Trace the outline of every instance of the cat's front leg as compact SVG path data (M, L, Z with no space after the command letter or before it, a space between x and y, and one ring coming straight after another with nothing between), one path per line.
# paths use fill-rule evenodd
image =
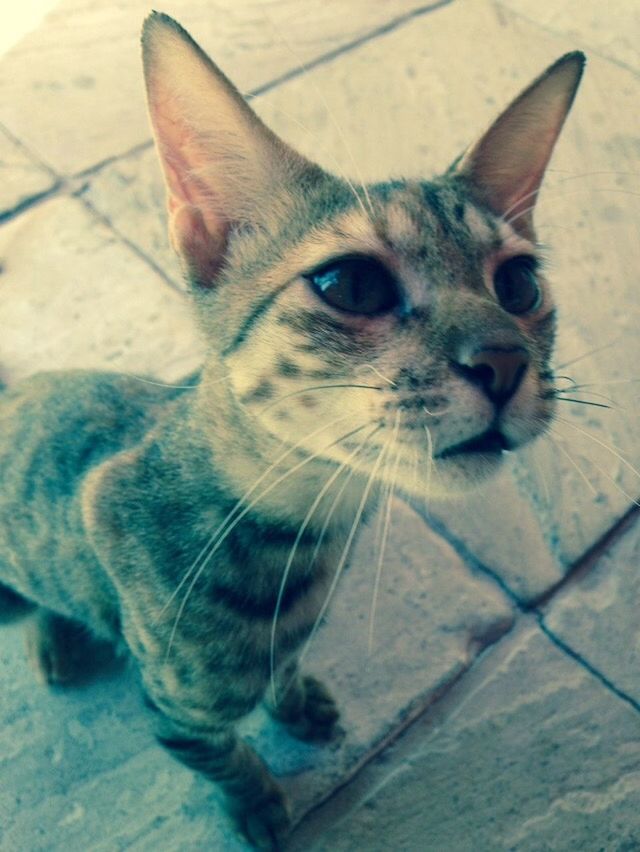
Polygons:
M224 793L228 810L251 843L260 850L275 852L290 829L290 817L284 793L271 775L263 762L250 746L238 737L231 726L223 726L203 731L190 730L182 725L177 725L164 716L160 724L156 739L179 761L218 784Z
M247 838L257 849L276 852L290 828L290 815L284 793L262 760L248 744L237 736L233 724L247 714L260 699L264 685L263 679L237 673L232 682L223 687L219 677L211 676L197 665L207 654L188 663L175 648L173 662L165 659L147 660L142 670L149 705L156 713L156 737L174 758L217 784L223 793L227 809Z
M307 741L327 741L335 735L340 714L334 699L323 683L312 676L301 674L296 661L291 661L280 669L273 688L269 688L265 699L265 703L269 713L287 729L296 738Z

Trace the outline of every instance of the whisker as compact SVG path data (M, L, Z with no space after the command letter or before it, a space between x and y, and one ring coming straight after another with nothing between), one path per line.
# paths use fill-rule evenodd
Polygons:
M392 504L401 455L401 447L397 446L394 469L386 499L382 537L380 544L371 602L368 632L368 654L371 655L373 647L374 624L382 572L382 568L389 530ZM400 410L397 410L394 441L396 443L400 425Z
M588 459L589 463L598 470L600 474L610 481L621 494L633 504L640 507L640 502L625 491L614 478L592 459ZM555 437L562 441L566 441L567 437L559 435L555 430L554 433ZM548 434L547 437L551 437Z
M130 378L143 383L155 386L171 389L188 389L193 390L198 387L198 383L189 385L177 385L148 379L141 376L130 373L120 371L119 375L124 375ZM214 384L227 380L228 376L224 376L223 378L211 383Z
M566 197L587 191L592 193L599 192L607 192L617 194L622 194L640 197L640 193L624 189L609 187L585 187L569 191L563 191L559 193L549 190L545 191L545 197ZM503 214L502 218L507 225L511 225L519 218L534 210L537 205L537 201L507 219L506 217L507 213ZM527 196L523 196L517 203L521 203ZM529 194L534 195L537 190Z
M277 625L285 589L298 547L304 533L310 521L318 506L336 479L364 448L368 442L383 426L377 425L361 444L352 451L347 458L334 472L329 478L316 497L306 514L297 534L285 566L278 592L270 635L270 677L273 702L277 704L275 676L275 645Z
M608 386L611 385L620 385L636 383L640 382L640 378L630 378L632 379L608 380L604 380L596 382L592 382L576 384L568 390L580 390L586 388L596 387L604 385Z
M331 442L315 453L307 457L284 473L268 486L241 511L226 528L209 551L198 568L186 591L176 615L167 650L167 657L171 648L178 624L186 605L188 599L198 580L217 551L231 532L248 512L265 496L269 493L278 485L298 470L317 458L327 449L359 432L370 423L365 423L355 429L351 430L337 439Z
M533 453L532 456L536 463L537 470L540 476L544 494L544 505L547 510L551 507L551 494L548 481L545 475L542 463L537 454ZM549 437L548 434L544 434L544 437Z
M308 80L322 102L329 118L339 136L347 155L350 159L360 185L372 218L376 217L370 195L364 182L356 160L344 134L322 92L313 79ZM300 56L293 48L263 6L262 10L264 17L268 20L271 27L291 54L301 60ZM346 182L365 216L368 220L369 216L360 195L348 177L342 177Z
M582 400L555 395L555 399L559 401L564 401L579 404L613 410L620 407L607 404L590 401Z
M382 447L363 490L362 496L339 560L331 583L322 606L318 614L308 637L299 656L299 663L303 662L331 600L352 546L354 538L367 502L379 467L385 454L391 445L393 438L393 434L386 444Z
M556 415L556 420L570 426L575 429L580 433L602 447L613 455L632 472L640 479L640 472L626 459L621 454L621 449L612 445L608 445L588 431L580 427L571 421Z
M561 364L557 366L557 369L564 369L577 363L578 363L586 358L606 350L617 344L624 336L624 332L608 343L590 350L583 354Z
M425 499L425 508L428 508L426 500L430 495L431 487L431 481L433 465L433 442L430 429L423 423L427 439L427 471L426 476Z
M631 172L599 171L593 171L579 174L574 174L558 179L555 185L546 187L545 194L554 194L558 185L587 177L609 175L632 176L637 176L639 173ZM508 217L511 212L521 203L530 198L534 198L540 191L540 187L537 188L521 197L503 213L503 218ZM608 188L594 188L586 186L574 191L575 192L604 190L608 192ZM528 212L535 207L535 203L525 211ZM612 191L625 192L627 191L616 188ZM558 171L550 169L549 172ZM509 219L506 223L510 224ZM638 194L632 192L629 194Z
M617 406L617 402L610 397L600 393L596 392L590 390L584 391L579 388L568 388L563 390L561 389L557 389L554 391L554 395L557 398L561 398L556 395L572 392L580 393L583 395L594 396L603 399L612 404L613 408Z
M552 445L562 452L579 474L595 497L598 493L598 490L589 479L583 470L565 448L551 437L551 436L548 432L543 436L552 443ZM559 437L554 431L554 434L558 439Z
M223 531L226 525L231 522L236 512L240 511L245 501L274 469L292 453L296 450L307 440L316 436L326 429L330 428L343 420L347 419L348 415L330 422L312 433L305 436L279 456L262 474L236 503L222 522L218 526L182 578L179 583L158 614L156 621L161 617L180 591L182 587L207 551L214 543L216 539Z
M397 386L397 383L383 375L373 364L366 363L359 366L355 372L365 368L370 369L380 378L387 383L392 386Z
M355 468L351 468L346 477L344 482L335 496L331 506L326 516L316 542L309 564L310 569L314 565L317 558L329 524L333 515L346 488L356 472Z
M282 402L288 399L298 395L319 390L330 389L350 388L361 389L371 389L379 391L384 389L380 387L371 385L348 383L341 383L337 384L331 384L310 386L290 392L279 397L275 400L271 401L259 409L262 413L278 405Z

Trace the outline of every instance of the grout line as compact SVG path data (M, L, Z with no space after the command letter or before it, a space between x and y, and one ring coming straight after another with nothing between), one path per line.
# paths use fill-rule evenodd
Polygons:
M456 535L441 521L416 501L411 500L410 504L427 525L431 529L448 543L461 558L465 564L472 572L476 572L486 576L494 582L517 609L522 612L528 612L528 603L518 595L500 575L499 573L481 561L464 541Z
M524 604L525 610L539 611L541 607L545 607L561 591L566 587L580 581L585 575L596 568L600 557L616 543L634 523L640 515L640 507L634 504L602 535L580 556L573 562L565 575L555 584L551 586L537 597Z
M82 188L74 192L72 196L82 203L89 212L106 227L127 247L142 260L148 264L165 282L173 291L178 293L183 297L186 295L184 290L165 272L163 268L159 265L136 244L123 235L112 223L107 216L98 211L90 201L82 195Z
M589 672L599 683L629 705L638 712L640 712L640 703L623 690L618 687L597 668L593 665L583 656L561 639L547 626L541 613L536 613L536 619L540 628L554 645L575 661L579 665Z
M541 629L554 644L575 662L586 670L602 685L640 713L640 703L619 687L569 644L558 637L544 622L544 612L539 608L551 603L559 592L579 581L583 576L597 568L601 556L621 538L640 516L640 509L633 504L622 517L608 530L580 557L573 563L565 576L541 595L531 601L525 601L519 597L499 574L478 560L466 544L451 532L438 519L432 519L428 512L420 512L421 516L430 527L450 544L471 570L475 570L491 579L506 595L522 616L533 615Z
M6 210L0 212L0 225L5 223L17 217L24 212L37 205L43 201L60 194L64 186L62 182L56 182L47 189L22 200L12 207Z
M128 149L119 153L106 157L102 160L87 167L78 172L72 174L72 178L79 179L89 177L115 162L127 158L150 148L153 144L153 139L150 137L141 142L137 143Z
M9 221L44 200L60 192L64 184L62 178L43 160L7 128L5 124L0 122L0 133L4 134L10 142L16 146L34 165L42 170L50 177L52 184L46 189L24 198L12 207L0 212L0 224Z
M50 175L54 180L58 181L61 179L59 174L34 151L13 133L4 123L0 122L0 132L4 133L10 141L22 150L26 156Z
M432 3L418 7L381 25L374 29L330 51L293 68L270 81L257 87L245 95L248 100L266 93L282 84L298 77L318 67L331 62L335 59L356 49L365 44L391 32L392 32L415 19L452 4L455 0L438 0Z
M489 640L461 670L445 683L438 687L423 701L417 701L402 720L377 742L362 757L341 779L297 818L292 827L293 834L291 838L292 852L302 852L301 841L306 843L307 825L335 799L339 799L360 784L370 765L381 758L382 754L416 726L421 723L432 724L435 717L443 713L443 708L464 686L466 676L476 669L487 656L512 634L518 622L515 620L510 626L494 638Z

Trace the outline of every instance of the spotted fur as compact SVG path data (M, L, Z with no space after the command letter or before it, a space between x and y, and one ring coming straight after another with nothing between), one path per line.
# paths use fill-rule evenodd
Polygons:
M258 756L235 735L233 725L266 695L271 713L300 737L331 737L338 713L326 688L297 670L296 655L320 617L336 571L345 565L358 521L366 521L391 470L405 493L429 487L441 496L467 488L497 469L501 455L453 452L497 422L513 448L536 438L553 415L548 383L555 320L551 294L541 275L542 303L524 316L503 309L493 286L494 272L507 258L539 255L529 210L577 85L583 60L576 54L562 58L513 103L457 166L433 181L392 181L357 189L300 158L264 127L225 78L174 20L155 13L145 23L143 47L151 116L168 189L171 239L182 260L196 317L210 349L201 371L174 390L115 374L82 372L40 374L0 394L0 620L29 616L29 653L48 682L73 680L82 650L102 639L129 651L140 667L150 706L156 711L158 741L183 763L219 783L244 832L259 849L276 849L289 821L284 795ZM403 295L395 310L373 316L342 312L320 299L309 283L314 268L345 255L374 258L390 272ZM489 397L474 355L483 351L524 353L526 372L506 401Z

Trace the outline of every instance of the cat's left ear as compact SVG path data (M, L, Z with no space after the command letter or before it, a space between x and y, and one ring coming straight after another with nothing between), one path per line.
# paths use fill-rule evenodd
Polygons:
M575 51L560 58L515 99L464 157L455 170L467 179L483 201L495 212L509 221L515 229L529 236L533 235L533 210L541 183L555 144L571 106L586 62L583 52Z
M150 117L168 192L169 232L171 241L186 267L190 281L204 287L212 287L223 262L234 227L245 224L269 226L269 218L277 217L278 205L286 204L287 187L312 167L266 127L235 88L181 26L166 14L153 12L145 21L142 35L143 61Z

